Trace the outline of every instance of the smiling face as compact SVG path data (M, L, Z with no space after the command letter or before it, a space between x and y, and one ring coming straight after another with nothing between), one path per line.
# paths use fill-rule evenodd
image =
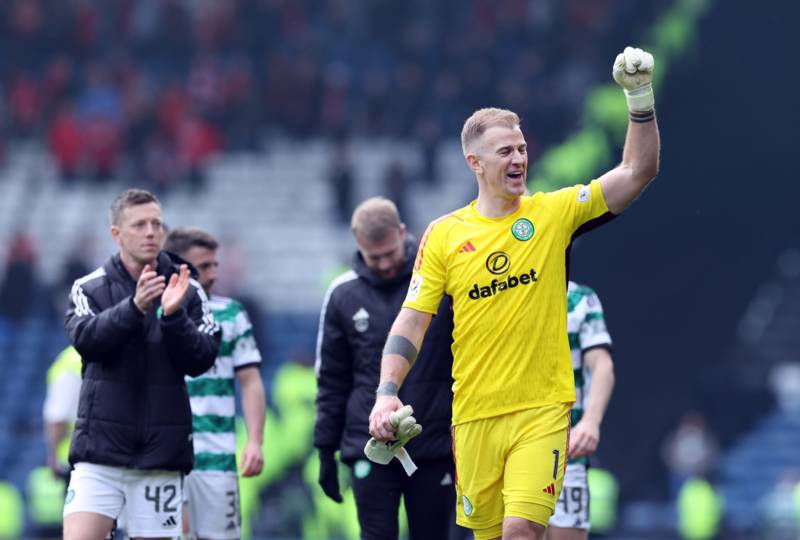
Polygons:
M467 160L478 179L480 193L496 199L504 199L509 200L517 198L525 194L528 164L527 145L519 126L511 127L497 125L488 128L474 143L471 152L467 153Z
M144 204L137 204L125 207L121 212L118 223L111 226L112 237L119 247L123 261L129 261L141 266L154 262L161 248L164 232L161 217L161 208L156 202L149 202Z

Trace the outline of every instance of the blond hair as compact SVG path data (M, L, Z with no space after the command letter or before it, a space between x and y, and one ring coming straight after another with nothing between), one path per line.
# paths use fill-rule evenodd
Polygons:
M351 229L355 237L370 242L380 242L386 238L390 231L400 229L402 225L396 205L389 199L382 197L372 197L359 204L353 213L351 221Z
M461 134L462 149L465 156L468 154L468 150L474 141L478 139L485 131L491 127L499 126L513 128L519 127L520 123L520 119L518 115L512 111L506 109L494 108L485 108L475 111L465 122Z

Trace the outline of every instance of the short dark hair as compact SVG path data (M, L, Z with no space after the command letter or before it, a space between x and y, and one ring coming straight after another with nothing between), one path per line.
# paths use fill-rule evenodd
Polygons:
M148 191L139 189L128 189L115 198L111 205L109 213L110 220L112 225L119 225L124 209L134 206L151 203L161 206L159 201L155 195Z
M192 247L200 247L215 251L218 249L219 243L212 235L198 228L186 227L179 227L169 232L165 240L163 250L182 256L186 254Z

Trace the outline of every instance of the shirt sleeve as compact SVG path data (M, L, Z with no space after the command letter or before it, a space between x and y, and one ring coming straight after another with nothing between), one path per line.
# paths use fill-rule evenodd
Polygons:
M237 303L238 311L235 321L235 334L232 345L233 349L233 361L234 369L261 363L262 359L255 340L252 324L247 313L241 304Z
M77 415L78 403L81 385L81 379L80 375L71 371L64 371L48 384L47 392L43 409L43 417L44 421L49 423L62 422L74 422Z
M606 326L603 309L600 300L594 291L591 289L585 297L586 305L586 310L584 318L581 324L579 337L581 350L586 350L593 347L602 346L611 346L611 338Z
M425 313L436 314L442 297L445 291L446 279L446 267L443 254L444 238L444 228L439 220L429 225L420 243L406 298L402 307L411 308Z
M585 229L592 228L603 223L602 218L609 218L613 217L608 208L603 194L600 180L593 180L587 185L577 185L565 188L548 194L549 204L557 207L566 220L570 235L581 232Z

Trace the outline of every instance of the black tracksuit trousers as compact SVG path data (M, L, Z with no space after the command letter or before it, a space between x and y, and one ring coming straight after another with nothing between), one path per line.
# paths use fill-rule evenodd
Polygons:
M401 495L404 499L409 527L409 540L445 540L449 537L452 524L455 518L455 471L452 456L442 459L417 463L418 469L411 477L407 476L401 464L395 459L388 465L379 465L361 460L351 467L353 471L353 487L358 513L362 540L397 540L399 533L398 517Z

